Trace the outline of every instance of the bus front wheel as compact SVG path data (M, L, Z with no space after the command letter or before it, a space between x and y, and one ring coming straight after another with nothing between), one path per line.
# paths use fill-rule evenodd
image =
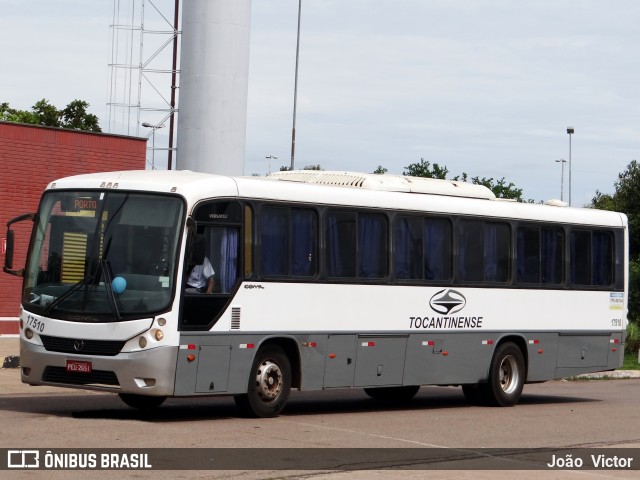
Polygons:
M265 418L278 416L284 408L289 397L291 386L291 366L288 357L280 347L273 345L260 349L254 361L250 374L247 393L242 395L236 395L234 399L237 405L245 415Z

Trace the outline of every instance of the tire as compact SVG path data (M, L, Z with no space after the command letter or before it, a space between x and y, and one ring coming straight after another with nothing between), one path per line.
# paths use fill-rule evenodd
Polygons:
M513 343L504 343L499 346L494 354L490 368L487 388L489 393L488 400L491 405L504 407L513 406L518 403L523 389L525 377L525 366L523 354L519 348Z
M236 395L234 399L237 405L244 414L251 417L268 418L278 416L284 408L289 397L291 386L291 365L287 356L281 348L275 345L263 348L258 351L251 370L246 394Z
M419 390L420 386L401 386L397 387L364 388L364 392L370 397L377 400L392 401L407 401L413 398Z
M464 396L466 400L470 405L479 406L485 406L490 404L490 396L488 386L487 384L481 384L477 385L462 385L462 389Z
M124 394L122 393L118 395L122 401L127 405L133 408L142 409L153 409L158 407L166 400L166 396L150 396L134 394Z

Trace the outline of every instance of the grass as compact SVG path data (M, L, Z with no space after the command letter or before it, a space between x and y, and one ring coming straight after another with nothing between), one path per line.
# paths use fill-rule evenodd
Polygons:
M624 370L640 370L640 365L638 362L638 353L633 354L629 353L625 353L624 358L623 366L619 369Z

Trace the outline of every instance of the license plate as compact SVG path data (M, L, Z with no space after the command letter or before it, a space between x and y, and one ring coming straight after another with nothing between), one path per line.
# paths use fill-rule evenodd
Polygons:
M66 362L66 371L72 373L92 373L92 364L90 361L68 360Z

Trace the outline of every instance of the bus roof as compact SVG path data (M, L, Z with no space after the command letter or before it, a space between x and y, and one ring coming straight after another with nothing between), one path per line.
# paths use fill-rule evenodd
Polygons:
M463 182L413 177L345 172L308 171L279 172L266 177L233 177L185 171L148 171L144 170L95 173L62 178L49 184L47 189L103 189L107 190L148 191L181 195L187 200L189 209L202 200L220 197L237 197L281 201L301 202L322 205L339 205L388 209L474 215L488 217L548 221L566 223L611 226L624 226L627 222L624 214L587 208L572 208L555 204L548 205L501 201L486 187Z

